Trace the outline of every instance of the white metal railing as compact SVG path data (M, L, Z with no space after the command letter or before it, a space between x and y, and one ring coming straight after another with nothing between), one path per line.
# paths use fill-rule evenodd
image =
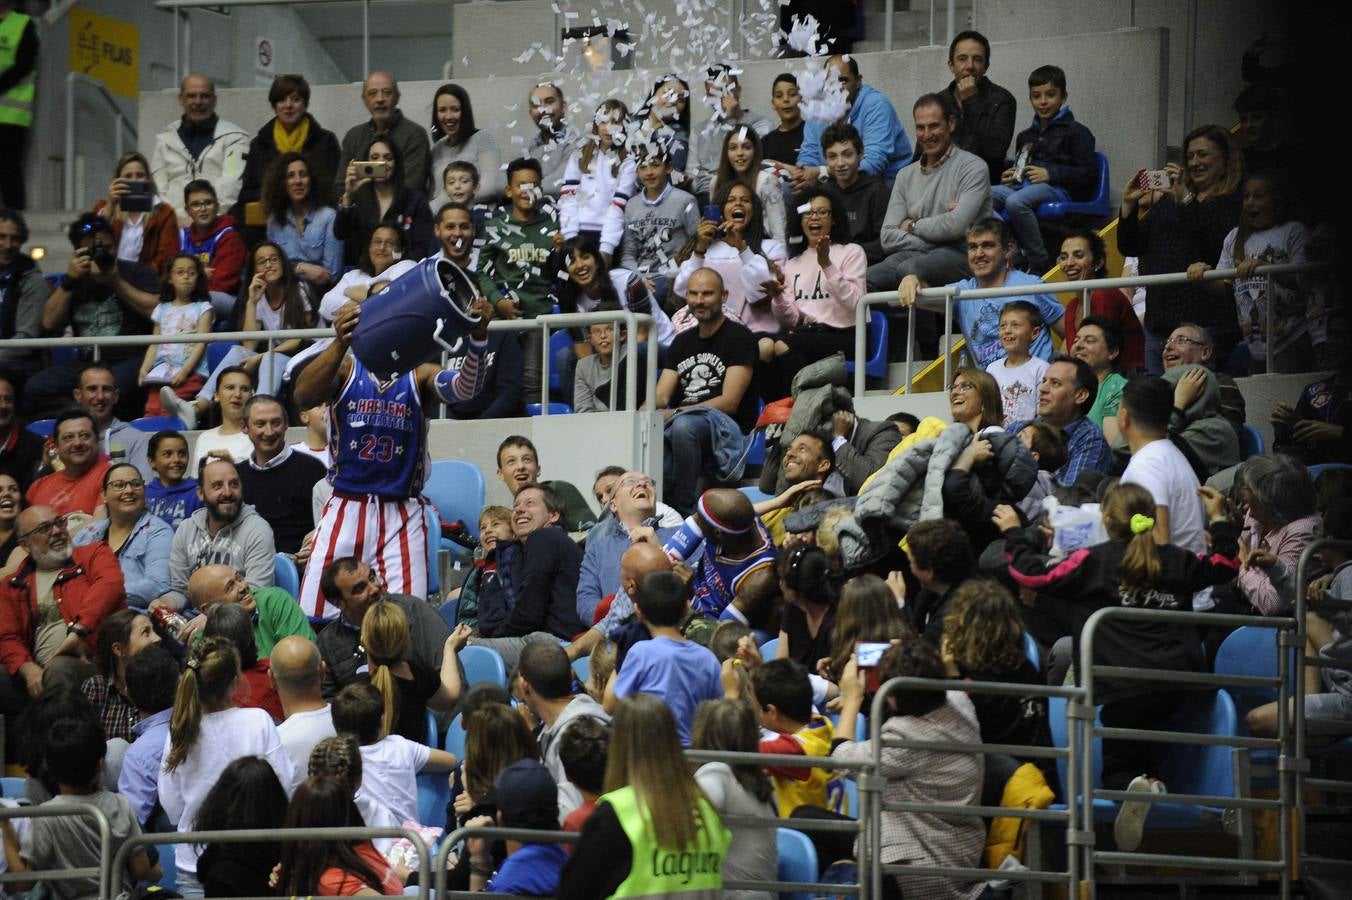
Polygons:
M1089 295L1096 290L1196 283L1184 272L1066 282L1045 282L1023 285L1007 285L1002 287L961 289L954 285L925 288L918 293L915 305L909 309L904 383L909 391L912 382L915 342L915 308L944 314L944 335L952 335L952 309L955 301L1080 292L1087 309ZM867 326L871 307L877 305L899 305L897 290L868 293L861 298L856 308L854 358L855 362L854 391L856 397L863 396L866 385L863 365L866 358ZM1271 374L1274 364L1274 339L1272 313L1274 290L1273 277L1285 274L1307 274L1327 270L1328 263L1259 265L1254 274L1267 277L1267 309L1266 328L1267 372ZM1236 269L1212 270L1206 271L1201 280L1207 282L1234 279L1238 274ZM941 352L944 362L944 384L951 380L952 352L945 350Z
M95 88L111 110L113 127L115 156L120 159L123 152L123 128L130 132L134 145L138 138L137 129L122 111L116 100L102 81L80 72L70 71L66 78L63 177L63 201L66 209L73 209L77 206L75 187L75 164L76 150L75 127L75 87L82 82Z

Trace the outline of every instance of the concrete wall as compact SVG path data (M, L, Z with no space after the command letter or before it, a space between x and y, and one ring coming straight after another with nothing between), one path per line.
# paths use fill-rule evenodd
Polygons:
M1077 83L1075 97L1079 116L1096 132L1100 148L1108 154L1115 184L1121 180L1117 174L1148 165L1161 158L1165 137L1163 98L1172 76L1164 64L1165 31L1158 29L1131 30L1010 42L998 46L998 58L1013 71L1028 71L1048 57L1077 61L1093 74ZM474 98L478 124L493 132L508 159L522 148L532 127L524 103L529 90L545 76L538 74L519 74L510 76L458 79ZM859 64L865 79L890 97L909 126L911 104L917 95L942 85L934 73L946 73L944 48L924 48L915 50L859 54ZM574 121L600 97L618 95L632 105L642 101L652 77L662 71L636 70L599 76L570 76L559 79L572 105ZM316 85L310 110L324 126L340 134L365 116L357 85ZM262 88L221 90L219 113L249 130L256 129L272 115ZM787 68L810 65L805 61L762 60L743 63L743 90L748 106L769 114L767 98L774 76ZM143 93L140 114L143 147L150 147L154 134L178 112L174 91ZM432 96L440 81L403 82L401 109L416 122L429 122ZM1132 91L1122 92L1119 68L1132 63ZM1142 65L1139 60L1154 60L1156 65Z
M299 71L315 83L340 81L342 74L289 7L234 7L228 16L196 9L188 13L191 47L179 49L187 68L211 75L220 87L249 86L268 82L257 75L255 61L256 37L270 37L275 49L274 68L277 73ZM64 155L66 73L68 68L69 18L64 16L53 27L40 26L41 46L37 113L26 160L31 208L56 208L62 205L62 162ZM136 25L139 30L139 79L142 92L177 91L173 16L147 2L128 3L115 0L82 0L80 8ZM108 107L91 87L77 88L75 113L77 144L77 207L86 208L106 193L116 155ZM177 105L157 107L149 122L138 118L138 101L119 97L119 107L140 130L142 151L150 154L155 133L180 114ZM136 143L128 136L125 149L133 149Z

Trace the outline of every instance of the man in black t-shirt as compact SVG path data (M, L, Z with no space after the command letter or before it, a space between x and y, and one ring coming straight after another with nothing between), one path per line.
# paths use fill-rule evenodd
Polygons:
M700 477L728 473L744 454L746 438L755 424L756 400L750 385L758 353L755 339L746 327L725 317L722 309L727 296L720 274L710 268L701 268L692 275L687 286L687 306L698 325L677 335L668 349L667 363L656 386L657 406L665 418L664 499L684 516L693 511Z

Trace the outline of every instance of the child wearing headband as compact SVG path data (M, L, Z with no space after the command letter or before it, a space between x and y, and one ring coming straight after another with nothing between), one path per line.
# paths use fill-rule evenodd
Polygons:
M1156 500L1148 490L1136 484L1120 483L1106 493L1101 509L1107 542L1076 550L1062 560L1049 560L1040 530L1022 528L1017 512L1007 504L997 507L991 519L1003 534L1009 559L1008 574L1019 586L1037 594L1031 605L1049 618L1062 622L1075 641L1075 659L1079 659L1079 639L1085 621L1099 608L1118 606L1192 612L1192 594L1208 586L1222 584L1237 576L1237 528L1227 518L1225 496L1212 487L1198 488L1208 519L1211 551L1196 554L1172 544L1158 544L1154 535ZM1197 628L1190 625L1109 617L1097 628L1094 665L1203 672L1207 669ZM1121 728L1167 728L1190 695L1167 682L1102 678L1095 680L1094 700L1102 705L1100 719L1103 726ZM1166 791L1157 775L1167 744L1104 738L1102 745L1102 784L1105 789L1158 794ZM1129 852L1138 848L1149 804L1130 801L1121 804L1115 830L1118 849Z

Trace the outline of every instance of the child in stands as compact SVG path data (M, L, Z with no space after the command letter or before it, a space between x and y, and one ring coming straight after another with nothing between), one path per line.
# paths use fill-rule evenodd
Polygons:
M479 550L475 556L474 565L461 588L457 599L448 602L456 603L456 624L462 623L474 630L477 626L480 594L486 589L494 589L497 585L498 543L514 540L511 524L511 510L503 506L489 505L481 510L478 523L480 538Z
M456 766L457 760L454 754L411 741L399 735L388 734L384 729L385 699L373 685L364 682L347 685L332 701L333 722L338 734L354 734L360 744L363 767L363 788L385 806L401 822L419 822L416 775L421 771L448 772Z
M165 430L154 433L147 445L150 465L157 477L146 482L145 489L147 511L163 520L172 527L176 527L204 504L197 492L197 479L186 476L189 457L188 442L182 434L173 430Z
M707 647L691 642L682 635L680 625L689 612L690 586L672 571L648 573L640 583L634 597L638 618L646 627L652 638L638 641L627 653L620 668L607 686L604 703L607 712L613 712L619 701L635 693L647 693L660 697L674 713L682 746L689 746L695 711L700 702L722 696L719 663Z
M879 238L890 195L887 183L879 176L860 170L863 153L863 141L855 127L843 120L826 127L821 136L821 145L830 179L823 185L824 190L837 201L844 212L844 241L862 246L870 265L885 257Z
M1024 499L1019 502L1019 507L1028 521L1040 521L1043 512L1042 500L1055 492L1058 485L1055 479L1055 472L1065 465L1067 459L1066 438L1060 429L1042 422L1031 422L1018 431L1017 437L1028 448L1038 467L1037 481Z
M830 721L815 713L812 705L813 693L807 670L795 661L788 659L775 659L763 664L752 675L752 684L761 728L775 733L777 737L760 740L758 752L795 756L829 756L834 731ZM800 806L831 808L827 784L832 778L825 769L785 766L769 769L774 788L780 817L788 817ZM731 679L724 679L728 698L738 699Z
M1233 579L1237 573L1237 528L1227 519L1225 497L1212 487L1198 489L1206 509L1212 552L1198 555L1171 544L1157 545L1153 535L1157 500L1140 485L1120 483L1106 493L1102 506L1103 524L1110 540L1075 552L1055 562L1046 557L1041 531L1023 528L1014 508L999 505L991 519L1005 537L1010 575L1016 583L1037 593L1037 605L1070 620L1070 634L1076 636L1075 658L1079 656L1078 637L1087 618L1099 608L1117 606L1191 611L1195 592ZM1102 624L1094 664L1203 672L1206 663L1195 627L1107 618ZM1155 682L1105 679L1097 681L1095 699L1103 703L1099 718L1106 728L1159 728L1181 709L1189 694ZM1104 738L1102 752L1102 783L1105 789L1160 794L1167 790L1157 776L1165 744ZM1129 853L1139 847L1148 805L1127 801L1119 809L1115 831L1118 848Z
M1076 120L1065 102L1068 96L1065 72L1057 66L1045 65L1037 68L1028 76L1029 100L1036 114L1032 125L1017 136L1015 165L1002 173L1001 184L992 187L992 200L995 211L1005 210L1026 257L1025 271L1040 273L1050 268L1050 260L1042 238L1036 211L1042 203L1081 198L1095 189L1097 177L1094 135Z
M390 865L370 841L299 840L283 844L278 876L278 891L285 896L346 896L359 894L393 896L402 894L407 871L401 866ZM288 808L285 824L286 828L361 827L364 823L346 783L334 776L310 777L297 788Z
M557 890L559 875L569 856L563 847L555 843L525 843L516 839L505 839L506 858L496 866L490 851L490 839L470 838L465 842L471 865L470 890L509 894L516 896L551 897ZM535 759L522 759L505 768L494 780L494 794L498 809L496 817L481 816L469 821L468 826L493 826L553 832L558 828L558 804L557 785L547 769Z
M764 227L767 235L783 244L787 239L787 218L783 191L775 167L762 165L761 137L751 128L744 126L728 131L724 137L718 167L710 187L710 195L716 194L723 185L740 182L754 191L762 204Z
M1040 357L1031 355L1030 350L1043 328L1042 316L1037 306L1026 300L1011 300L1001 308L999 319L999 340L1005 355L991 362L985 369L996 381L1000 388L1005 424L1035 419L1037 412L1039 387L1049 363Z
M602 101L595 112L589 138L567 163L558 205L560 230L566 240L588 234L598 246L605 262L609 265L623 237L625 209L636 185L636 163L627 151L625 123L629 115L625 104L615 98Z
M107 745L96 715L86 707L83 715L61 717L52 722L45 740L46 770L59 787L59 795L40 805L44 808L83 807L99 810L107 820L111 834L106 858L100 850L100 832L94 819L78 815L33 819L21 841L10 820L0 822L7 868L12 873L50 869L97 868L119 850L126 839L140 835L141 827L126 798L101 787ZM130 891L138 881L157 881L161 876L159 864L151 865L144 846L131 853L125 873L115 873L114 892ZM63 891L56 896L96 897L100 888L96 877L52 883ZM17 889L26 890L32 885L16 884Z
M155 335L174 336L189 333L210 333L213 317L204 267L196 256L181 251L172 258L161 288L160 301L151 315ZM145 408L145 416L159 416L165 413L158 388L167 384L182 400L194 399L206 381L205 343L164 343L147 346L137 383L151 386Z
M673 167L669 150L658 138L642 144L638 152L637 175L643 191L625 206L624 235L619 267L635 273L643 279L659 306L665 304L676 271L678 252L694 234L701 216L695 199L690 193L673 186L671 178Z
M596 800L603 791L610 735L610 726L595 717L585 716L576 719L563 733L559 740L559 755L567 780L575 786L581 794L584 802L565 816L561 826L564 831L579 832L596 807Z

